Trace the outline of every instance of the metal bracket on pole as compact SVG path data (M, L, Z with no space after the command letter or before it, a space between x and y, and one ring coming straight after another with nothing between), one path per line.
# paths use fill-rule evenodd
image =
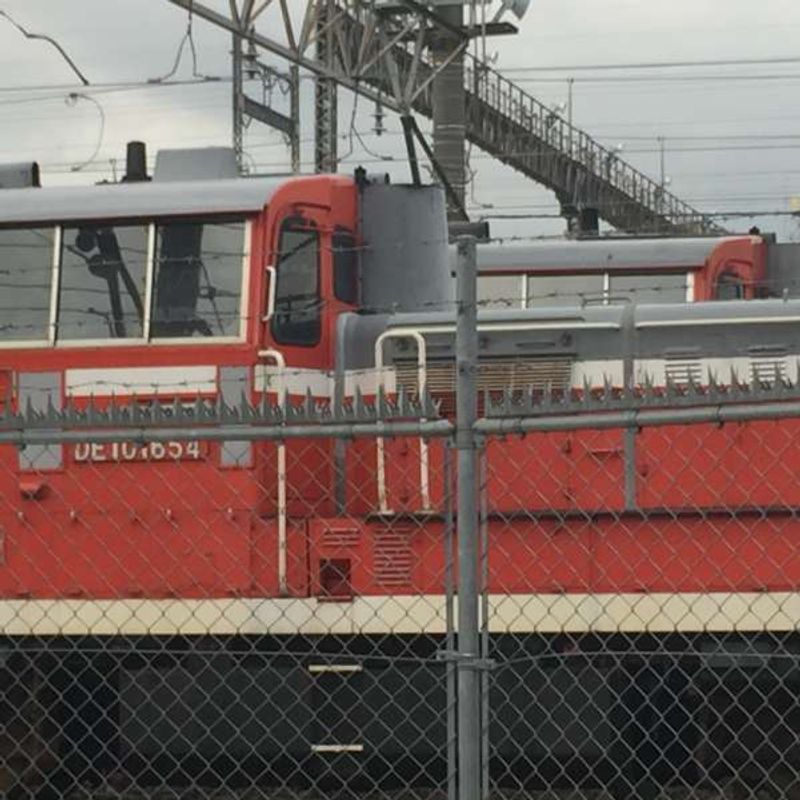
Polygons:
M293 66L287 74L257 60L253 40L249 39L250 49L246 56L241 49L245 35L237 31L233 33L232 61L233 77L232 85L233 103L233 120L232 124L233 146L239 173L245 172L244 155L244 133L248 120L255 120L283 134L290 146L293 172L299 172L299 74L297 68ZM290 108L288 116L274 109L265 102L256 101L245 94L244 85L245 74L252 76L260 76L261 80L284 87L289 96Z
M436 655L437 660L441 661L457 663L464 669L471 669L479 671L490 671L496 668L497 664L495 660L488 658L484 658L474 655L466 654L455 651L443 650L439 650Z

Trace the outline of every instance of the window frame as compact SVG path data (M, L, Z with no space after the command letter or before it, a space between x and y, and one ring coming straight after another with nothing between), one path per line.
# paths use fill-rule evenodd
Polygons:
M616 277L628 275L640 276L653 275L683 276L685 283L685 303L695 303L694 291L695 271L688 269L684 270L645 271L615 270L576 272L553 272L519 271L512 272L488 271L478 273L478 279L486 279L507 277L518 278L520 305L505 305L501 307L509 309L521 308L526 309L537 308L535 297L530 296L532 279L539 277L553 278L558 277L601 277L602 289L596 293L590 293L603 305L611 305L614 298L611 288L612 280ZM480 302L486 307L501 308L498 304L500 300L487 299ZM565 305L579 305L580 301L572 303L565 301Z
M55 330L53 322L53 304L58 292L56 282L60 249L61 233L61 225L38 224L33 222L27 226L17 225L11 225L3 226L3 230L23 230L48 229L53 231L51 259L51 280L48 316L40 338L32 339L5 340L0 337L0 350L29 349L40 349L52 347L53 338Z
M284 216L279 225L275 251L274 264L276 285L275 290L275 306L269 322L269 334L274 343L288 347L313 348L319 346L322 340L323 328L323 316L321 304L322 296L322 267L323 231L318 222L297 212ZM299 222L306 226L293 229L298 232L305 230L313 230L317 239L316 266L316 295L318 303L317 328L316 336L313 342L306 342L288 341L276 334L281 268L281 241L285 230L294 230L286 227L288 223Z
M58 337L61 290L63 271L63 246L64 230L68 228L80 227L81 222L59 224L58 229L58 242L54 258L54 273L53 288L55 299L51 309L51 326L54 347L77 347L88 345L95 347L100 346L114 346L139 345L149 343L146 337L149 308L145 305L143 311L142 330L143 336L119 338L114 337L98 338L78 338ZM155 223L144 221L125 221L119 224L109 224L109 227L144 227L147 231L147 242L145 270L145 295L142 302L146 304L152 262L151 255L151 240Z
M252 218L230 215L221 215L219 219L212 221L206 217L165 219L153 222L152 252L148 253L149 258L146 291L148 302L145 312L145 342L149 345L188 344L196 344L200 342L235 343L245 341L248 315L249 290L248 267L250 260L251 233L253 222ZM158 228L171 222L194 222L205 224L244 223L242 267L240 289L239 316L239 335L233 335L174 337L152 337L151 330L152 303L154 299L155 261Z
M56 224L38 224L34 221L27 225L12 225L0 226L5 230L22 230L47 229L52 231L51 276L48 317L41 338L9 341L0 338L0 350L62 348L156 346L209 343L240 343L246 340L250 295L249 267L250 263L254 220L252 216L226 214L212 220L207 214L197 218L187 217L95 219L65 220ZM151 326L157 231L159 226L180 221L209 224L241 223L243 227L243 248L240 278L239 323L237 335L195 337L151 337ZM142 336L121 338L93 338L71 339L58 336L61 285L62 281L64 230L88 223L113 227L145 227L147 231L147 246L145 272L144 312Z

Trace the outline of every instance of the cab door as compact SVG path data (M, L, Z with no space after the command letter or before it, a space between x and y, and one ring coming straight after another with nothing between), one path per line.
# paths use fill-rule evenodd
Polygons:
M308 392L320 402L330 401L333 390L333 326L329 317L335 315L328 302L331 258L330 227L325 209L294 205L275 220L266 268L268 273L266 307L257 374L256 387L272 401L282 402L285 396L295 405L303 402ZM305 566L306 527L308 518L329 515L333 500L332 446L329 439L290 439L284 443L266 442L261 445L261 470L265 501L260 510L267 517L274 517L280 592L295 593L306 583L301 576Z

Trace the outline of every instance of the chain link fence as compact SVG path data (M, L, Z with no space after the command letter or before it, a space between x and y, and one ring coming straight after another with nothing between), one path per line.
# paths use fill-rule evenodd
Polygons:
M798 464L800 396L794 389L753 386L571 398L487 397L475 426L476 481L467 502L476 513L478 652L465 653L459 640L456 429L430 405L384 399L333 410L308 401L287 409L135 406L5 417L0 488L3 516L0 780L8 798L456 798L466 769L478 774L480 797L589 798L798 797L800 542ZM458 707L476 701L481 725L465 756ZM463 697L459 674L474 675L475 697Z
M417 383L409 392L347 396L345 375L333 376L333 396L292 396L286 370L255 392L246 367L219 367L214 398L62 397L59 372L17 374L16 396L0 409L0 788L10 800L296 799L493 800L592 798L779 798L800 796L800 722L797 620L800 616L800 483L800 391L779 371L699 385L692 372L664 386L613 385L478 392L480 372L474 242L460 239L453 382L427 379L418 331Z
M233 412L212 403L112 405L7 416L1 458L2 525L0 678L0 787L8 798L319 797L343 794L386 796L417 790L446 792L454 780L455 704L452 668L442 654L453 649L453 526L446 472L449 454L440 434L451 426L442 420L421 421L435 409L381 398L375 404L351 403L334 417L311 399L291 407L266 406ZM396 438L382 440L382 501L420 508L420 439L407 433L425 431L425 456L433 464L425 513L379 512L377 427Z
M574 792L580 796L649 797L797 797L798 673L797 665L798 541L796 458L800 432L797 419L760 419L744 422L595 429L581 428L531 433L523 439L490 439L486 442L482 509L486 589L485 654L495 666L484 681L488 716L486 785L501 790Z

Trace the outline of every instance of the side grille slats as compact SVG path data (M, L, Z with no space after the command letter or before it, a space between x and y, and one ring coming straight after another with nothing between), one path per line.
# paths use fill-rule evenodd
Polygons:
M323 536L323 545L327 548L343 548L354 547L359 544L360 536L360 530L356 528L332 528L325 530Z
M498 391L530 388L543 389L548 386L554 389L566 389L571 386L572 372L572 358L509 358L507 359L482 359L479 364L478 387L480 391ZM455 364L450 361L430 361L427 366L427 388L432 394L455 392ZM418 387L417 363L410 361L399 361L395 364L398 388L402 387L407 392L416 392Z
M410 583L413 564L413 552L410 542L412 531L399 528L380 531L376 531L374 541L374 562L375 576L378 583L386 587L407 587Z
M668 383L679 384L687 384L691 383L698 384L702 382L703 375L702 364L700 358L667 358L665 361L665 376Z

